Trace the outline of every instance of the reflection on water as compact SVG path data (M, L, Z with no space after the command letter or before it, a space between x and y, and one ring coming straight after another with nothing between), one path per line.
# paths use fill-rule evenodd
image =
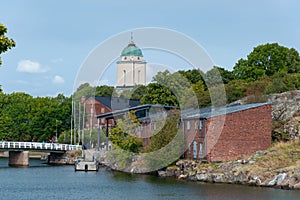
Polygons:
M38 159L30 159L30 167L20 168L12 168L7 166L7 159L0 159L0 160L0 193L1 191L0 199L81 199L95 199L150 200L154 199L163 200L180 200L185 199L194 200L210 200L219 199L223 200L246 199L262 199L267 200L296 199L300 199L300 191L288 191L269 188L263 188L235 185L213 184L199 183L159 178L152 176L127 174L110 171L102 168L97 172L74 172L73 166L49 166L44 164Z

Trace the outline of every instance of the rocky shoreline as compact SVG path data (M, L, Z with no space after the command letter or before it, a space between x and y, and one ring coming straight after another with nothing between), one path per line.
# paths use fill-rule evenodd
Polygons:
M158 171L158 177L174 177L180 179L191 181L196 181L212 183L237 184L253 186L266 187L271 187L290 190L291 189L300 189L300 161L298 161L297 165L286 168L284 168L273 170L270 168L268 172L262 173L261 171L251 170L256 167L256 161L260 159L264 155L269 154L268 150L263 152L258 152L252 157L246 160L239 160L230 162L218 163L205 163L193 160L179 160L176 165L170 166L163 170Z

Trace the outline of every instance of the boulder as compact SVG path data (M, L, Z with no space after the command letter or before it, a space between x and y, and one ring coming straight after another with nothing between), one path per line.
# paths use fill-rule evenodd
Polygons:
M196 174L196 177L198 181L207 181L208 179L208 175L206 174Z
M282 173L278 174L278 175L274 177L275 178L271 180L268 184L268 186L280 185L284 180L286 178L287 174L285 173Z

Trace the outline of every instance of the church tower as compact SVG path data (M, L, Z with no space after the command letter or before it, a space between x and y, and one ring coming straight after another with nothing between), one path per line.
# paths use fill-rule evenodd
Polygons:
M144 60L143 55L141 49L137 47L135 43L133 41L132 34L131 37L131 41L123 50L121 54L120 59L117 63L117 82L116 86L118 90L121 90L130 89L137 85L146 85L146 63Z

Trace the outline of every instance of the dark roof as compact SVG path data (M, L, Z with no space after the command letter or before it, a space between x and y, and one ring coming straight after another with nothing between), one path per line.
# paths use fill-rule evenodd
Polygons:
M224 115L232 113L241 111L258 107L271 104L270 102L265 102L267 103L257 103L253 104L237 105L228 106L216 107L209 107L198 109L190 109L181 111L181 117L184 119L188 119L199 118L206 119L211 118L217 116Z
M149 104L144 104L146 105L141 105L133 107L120 110L118 110L111 112L97 115L96 117L99 118L104 118L109 119L113 118L117 116L123 115L129 112L129 111L136 110L134 111L146 110L152 108L162 108L168 110L173 109L177 109L180 107L172 106L165 106Z
M95 100L104 105L110 109L114 111L116 110L120 110L132 107L136 107L136 106L140 105L140 101L135 99L126 99L122 97L111 97L95 96Z

